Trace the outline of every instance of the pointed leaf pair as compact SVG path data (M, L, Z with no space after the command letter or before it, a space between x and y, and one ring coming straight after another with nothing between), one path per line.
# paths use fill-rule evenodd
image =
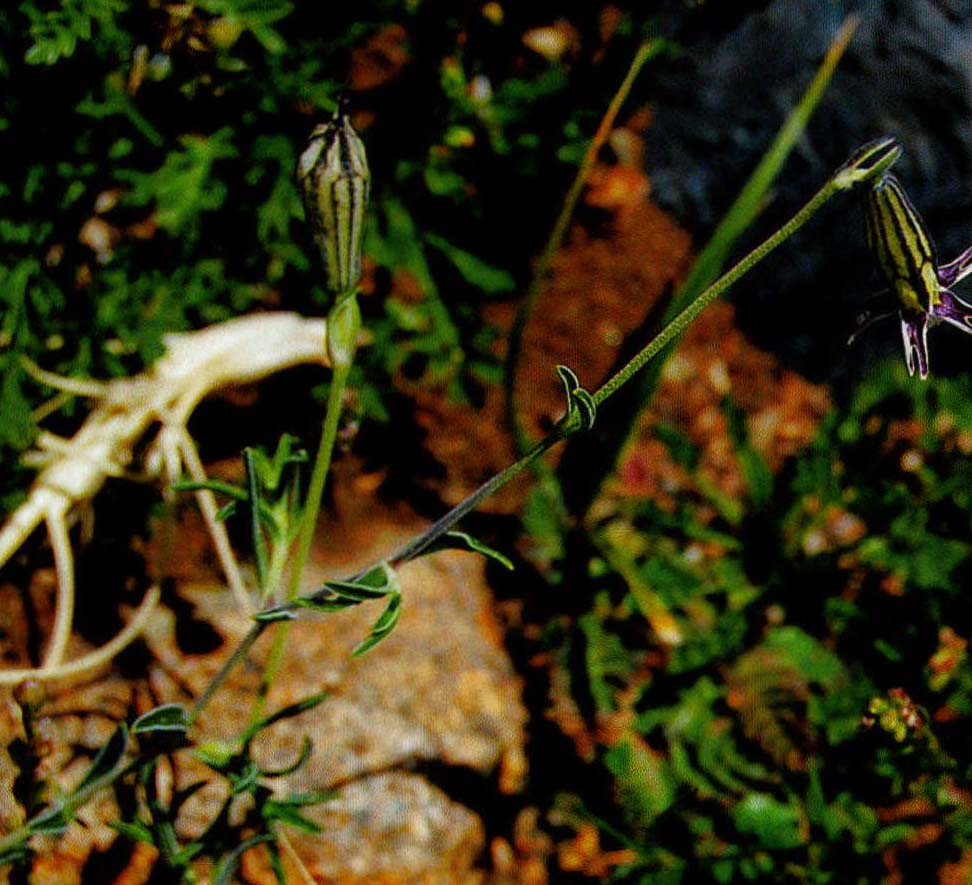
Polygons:
M393 631L401 616L402 598L400 591L391 593L386 608L373 625L368 635L352 652L352 656L357 657L372 649L387 637Z
M596 415L596 404L591 394L582 387L577 376L569 367L562 365L557 365L556 370L564 386L566 399L566 418L569 425L579 421L579 427L584 430L590 430L593 426Z

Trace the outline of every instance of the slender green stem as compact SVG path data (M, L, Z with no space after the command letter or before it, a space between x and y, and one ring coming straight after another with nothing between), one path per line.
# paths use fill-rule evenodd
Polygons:
M314 464L300 526L287 595L288 600L296 597L299 593L301 578L309 556L326 481L330 468L343 402L343 398L353 357L353 342L348 356L340 360L334 365L319 445ZM284 651L291 624L287 622L277 632L265 667L257 697L250 715L250 728L263 716L269 690L282 664ZM331 319L336 314L332 310Z
M641 43L618 90L614 95L587 149L542 252L536 263L529 287L519 306L510 332L504 369L504 381L507 416L517 453L523 453L530 445L519 417L516 393L516 381L525 330L534 309L554 255L561 245L578 200L589 177L598 154L611 132L616 118L642 67L665 47L665 42L659 39L649 39Z
M672 322L614 376L593 394L594 404L601 405L625 384L668 343L676 337L714 300L813 217L835 194L868 184L876 176L884 173L900 151L890 138L853 158L837 171L796 215L740 261L728 272L696 297ZM418 556L480 503L523 472L549 449L581 429L580 424L567 414L547 437L537 443L521 458L490 479L421 534L398 549L385 560L392 565L400 565ZM232 668L237 664L270 621L256 623L195 705L189 718L193 721ZM329 592L326 587L305 597L311 600ZM295 602L289 602L277 610L297 609Z
M799 212L765 241L750 252L727 272L701 293L680 313L644 348L593 394L594 402L599 405L611 397L670 342L680 336L705 308L728 289L753 267L806 223L841 189L831 178Z
M249 650L269 625L269 623L256 621L227 660L213 678L202 694L196 700L188 715L188 725L193 724L211 700L215 693L224 682L235 667L244 660Z
M431 544L448 531L483 500L489 497L517 476L521 474L543 454L565 436L555 431L539 442L521 458L485 482L477 489L438 520L424 532L398 549L387 558L390 565L397 566L415 558Z
M594 403L599 406L611 397L670 342L679 336L704 309L812 218L834 195L869 182L876 172L866 166L868 159L863 157L856 168L841 167L791 219L700 294L619 371L592 395ZM386 561L393 565L399 565L414 558L453 527L462 517L525 470L545 452L581 428L565 417L548 436L533 446L527 454L482 485L419 536L392 553Z
M257 724L263 717L270 688L282 664L284 651L291 627L292 621L285 621L274 635L273 642L261 680L255 701L251 710L247 734L255 734Z
M319 445L309 485L300 525L287 595L287 600L294 599L299 593L301 578L310 553L327 477L329 473L348 378L355 354L359 316L353 292L338 298L328 317L328 335L326 343L332 366L332 376ZM282 664L284 651L291 626L288 621L276 633L250 717L250 731L263 716L269 690Z
M302 573L308 559L326 480L330 467L350 365L334 368L330 386L320 442L311 477L290 578L290 583L287 598L291 599L298 595Z

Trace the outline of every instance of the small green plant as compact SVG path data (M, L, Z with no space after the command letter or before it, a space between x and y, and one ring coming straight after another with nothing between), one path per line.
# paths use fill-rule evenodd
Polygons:
M176 733L183 737L228 675L264 631L284 621L275 642L249 726L243 737L221 752L204 754L206 763L229 781L231 796L249 792L264 826L253 838L260 842L273 840L276 811L268 817L262 781L269 774L254 768L248 757L249 742L260 729L284 715L296 715L302 705L265 717L262 704L284 653L286 626L303 608L327 612L384 597L387 605L358 651L370 649L393 630L402 602L394 569L413 558L455 545L501 557L467 535L453 531L456 524L485 498L524 471L553 446L592 427L598 409L685 328L719 295L811 218L835 194L863 187L882 175L900 152L893 139L883 139L860 150L838 171L794 218L702 293L611 379L592 393L583 388L573 371L558 367L565 389L565 412L553 431L519 460L492 478L429 528L382 561L343 581L330 581L310 595L296 595L329 464L341 402L340 394L329 396L321 445L299 519L292 516L297 496L292 476L303 460L284 439L272 458L250 451L246 456L247 488L238 492L206 482L206 490L229 492L233 507L244 501L250 509L253 545L265 597L278 595L273 583L281 571L282 549L288 549L296 536L297 550L290 587L283 600L254 614L254 625L190 711L174 705L151 712L132 726L133 734ZM361 248L353 233L360 230L354 178L343 192L345 178L335 184L327 176L327 149L345 151L350 137L324 133L324 143L308 166L323 162L326 206L317 211L338 213L324 224L326 238L340 244L335 250L323 249L329 283L351 288L339 294L329 316L326 346L336 374L331 389L339 391L352 362L358 326L353 290L355 261L342 250ZM166 862L187 877L189 860L205 848L219 857L220 869L231 869L240 856L238 844L225 856L226 842L214 836L224 825L232 802L229 798L213 827L211 842L167 849ZM149 791L146 795L150 817L129 823L128 834L154 842L171 830L171 817L185 797L180 795L165 803ZM0 842L0 849L12 857L22 854L27 841L54 816L61 822L76 804L74 800L45 810ZM98 761L98 781L118 779L135 764L120 766L115 758L110 767ZM140 782L147 788L156 767L155 754L141 760ZM303 799L293 798L284 803L292 817ZM127 748L127 733L121 731L119 760ZM347 125L340 109L331 127ZM354 164L338 162L341 176Z
M375 335L386 343L405 327L419 331L407 345L447 377L462 359L462 334L435 289L430 255L489 294L514 288L511 276L439 234L425 232L397 195L379 195L370 229L365 220L371 178L364 149L342 104L298 157L287 139L262 134L245 144L227 128L184 137L155 163L121 171L129 211L155 206L154 225L193 256L175 275L186 302L170 297L173 280L140 281L150 297L156 332L194 317L220 318L209 290L222 286L238 308L260 297L260 286L310 265L288 230L302 202L323 262L327 320L300 324L332 371L317 453L312 462L293 437L282 436L274 449L244 449L241 486L203 476L182 415L177 445L160 453L171 473L184 463L190 475L173 488L198 494L213 527L231 517L247 524L256 579L252 627L193 705L165 704L116 729L77 784L59 794L32 783L25 821L0 839L0 863L27 866L35 840L64 830L90 798L105 788L125 789L135 800L115 827L124 837L156 847L164 867L184 882L197 882L199 861L207 860L211 882L231 882L246 850L263 844L279 882L287 827L317 830L303 810L329 800L331 792L283 792L278 780L299 770L312 751L309 737L289 764L269 770L253 759L253 742L269 727L325 702L321 693L268 713L268 695L284 659L289 624L306 610L327 613L380 602L374 621L352 654L364 655L392 633L406 604L396 570L410 560L448 548L477 552L510 569L512 561L456 527L479 504L558 445L598 429L605 407L649 373L702 311L841 193L863 192L870 207L869 241L899 301L910 370L927 376L924 330L940 318L966 328L962 305L949 289L972 268L968 252L938 268L921 221L888 171L901 152L893 139L880 139L857 151L792 219L719 278L718 271L793 147L849 36L847 30L677 297L661 331L597 390L588 390L570 367L555 367L564 389L564 412L545 439L524 445L521 457L383 560L300 595L362 325L359 297L362 242L378 263L413 273L426 292L422 307L399 304L375 323ZM936 514L918 514L906 490L845 484L832 453L855 446L897 388L870 386L844 423L831 422L788 486L778 485L742 433L734 441L749 484L748 510L694 476L697 496L719 519L703 521L692 501L669 513L648 505L590 526L592 606L579 617L564 654L577 652L585 667L575 693L587 695L605 734L595 761L613 778L618 815L574 801L571 814L597 823L628 850L616 876L625 882L674 881L707 875L720 882L792 877L822 882L848 858L867 874L867 858L909 835L871 810L876 797L921 796L949 815L949 831L959 846L968 816L948 735L939 738L908 688L881 689L862 662L840 646L863 611L836 595L824 602L834 633L826 638L783 620L785 581L804 566L815 575L829 554L806 542L829 512L854 508L873 531L841 551L896 585L905 582L927 598L893 636L874 634L867 653L884 661L900 660L908 642L934 634L942 649L929 656L928 690L960 713L972 705L964 639L934 633L943 607L957 604L939 593L964 567L969 545L941 530L951 508L970 511L963 477L947 480L924 462L911 470ZM289 17L292 5L210 0L196 5L213 17L193 21L196 42L204 31L222 70L245 69L247 34L273 57L285 43L275 24ZM248 272L228 278L221 257L200 256L206 219L228 208L232 162L243 157L266 199L252 208L261 247ZM2 273L12 310L3 320L6 337L24 352L32 342L26 311L52 311L58 292L33 254L46 232L3 222L0 238L21 246L22 256ZM261 636L273 631L274 641L253 706L240 733L200 744L191 732L215 694ZM33 22L28 64L53 64L71 57L98 27L112 35L120 7L79 1L42 26L34 3L22 10ZM509 156L516 104L473 100L462 66L443 66L442 87L455 109L445 146L463 146L481 126L498 153ZM514 330L505 380L513 391L519 337L600 144L635 76L665 41L643 42L583 162L539 263ZM168 774L183 754L203 764L223 790L220 806L200 832L182 840L175 823L203 781L173 791ZM109 147L116 157L159 148L161 137L130 101L139 84L112 84L82 104L82 113L128 119L144 144L125 137ZM771 579L754 580L736 534L775 506L783 532L780 558L763 564ZM466 181L454 156L445 151L420 167L402 161L394 174L422 182L436 198L458 201ZM19 360L0 388L0 409L19 417L4 427L11 447L31 426L22 383L58 380ZM856 792L841 782L859 761L862 713L874 719L870 794ZM99 278L113 315L137 325L118 305L130 282L120 268ZM64 560L70 554L65 511L39 510ZM667 672L662 696L644 646L648 631L657 639ZM692 445L664 427L658 434L691 473ZM253 606L230 549L223 562L242 606ZM80 164L66 206L87 192L91 170ZM666 831L688 831L692 852L665 846ZM55 658L61 658L71 610L59 614ZM158 351L158 334L146 333L138 345L143 356ZM306 99L319 108L330 103L330 86ZM703 543L720 550L718 556L690 556ZM115 348L113 367L122 372L129 355ZM913 410L938 408L918 392ZM532 89L560 88L552 74ZM299 194L288 178L296 158ZM185 89L207 89L205 75ZM845 559L823 567L847 570ZM91 361L80 353L71 369Z

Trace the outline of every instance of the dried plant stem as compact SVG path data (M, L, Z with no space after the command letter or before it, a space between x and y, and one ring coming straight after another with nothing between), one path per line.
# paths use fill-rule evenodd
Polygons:
M516 393L516 381L525 330L536 304L554 255L560 247L582 191L587 182L598 154L611 132L618 114L631 89L638 74L646 63L665 47L664 40L650 39L641 43L620 86L614 95L585 153L546 243L536 263L528 289L517 310L509 337L504 374L507 416L517 452L523 453L530 445L520 420Z
M315 885L315 880L297 853L287 835L282 831L278 831L276 835L280 844L296 868L305 885Z
M55 620L50 641L40 670L48 671L61 664L70 638L74 611L74 579L73 560L68 529L66 523L66 508L60 508L56 511L48 513L45 519L53 555L57 580L57 595Z
M252 612L253 605L224 524L218 517L218 510L214 494L207 489L198 489L195 493L196 500L230 588L241 610L245 612ZM207 477L196 447L188 432L183 427L178 434L177 446L179 454L192 480L198 483L206 482Z

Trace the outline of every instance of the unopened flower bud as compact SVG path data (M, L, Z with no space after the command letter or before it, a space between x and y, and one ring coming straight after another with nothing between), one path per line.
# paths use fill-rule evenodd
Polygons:
M338 295L355 290L361 275L361 247L363 226L370 185L370 175L364 145L350 123L346 109L342 102L331 121L316 127L298 161L297 176L304 202L307 218L313 227L315 240L321 252L327 288Z
M924 223L897 179L888 173L867 191L865 215L867 241L878 262L883 275L904 310L926 313L939 304L942 286L937 274L937 264L933 245Z

